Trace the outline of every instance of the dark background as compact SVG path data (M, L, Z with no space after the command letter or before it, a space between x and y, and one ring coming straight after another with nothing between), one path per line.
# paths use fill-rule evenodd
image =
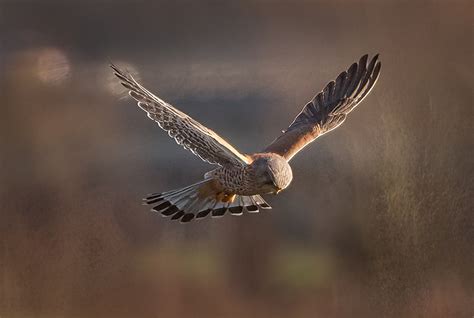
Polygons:
M2 1L0 7L0 317L454 317L473 316L473 129L473 53L473 1L70 1ZM340 128L318 140L293 159L294 183L278 196L265 197L275 209L255 215L205 220L182 226L150 212L139 203L144 194L184 186L200 179L210 167L176 145L126 97L107 66L109 60L134 72L146 87L222 135L243 152L259 151L290 123L306 101L364 53L381 53L382 73L375 89Z

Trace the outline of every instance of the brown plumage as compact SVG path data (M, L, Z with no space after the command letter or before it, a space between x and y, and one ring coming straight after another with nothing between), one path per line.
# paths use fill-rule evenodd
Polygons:
M343 123L347 116L367 95L373 87L379 76L381 64L378 60L378 55L374 56L367 66L367 61L368 55L363 55L358 63L353 63L348 70L341 73L336 80L327 84L325 88L306 104L290 126L274 141L265 150L265 151L279 154L289 160L300 150L320 136L336 128Z
M266 209L271 208L260 195L268 193L277 193L288 187L292 180L292 170L288 163L295 154L318 137L338 127L371 90L378 78L381 65L376 54L368 64L368 56L364 55L358 62L351 65L348 70L341 73L336 80L331 82L309 102L305 105L288 129L260 153L247 155L241 153L214 132L151 93L142 86L129 74L112 65L112 69L133 98L138 101L138 106L179 144L192 152L208 163L220 166L204 175L204 180L184 188L150 195L144 199L145 203L155 205L152 210L182 222L203 218L210 214L214 217L221 217L227 212L233 215L241 215L245 210L251 213L258 212L259 208Z

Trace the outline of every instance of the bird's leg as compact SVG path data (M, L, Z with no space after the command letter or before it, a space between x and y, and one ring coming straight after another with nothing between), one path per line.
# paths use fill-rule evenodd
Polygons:
M224 202L228 202L232 203L235 200L236 196L235 194L228 194L224 192L220 192L216 195L216 199L219 201Z
M228 202L231 203L235 200L236 196L235 194L231 194L227 195L225 199L227 200L224 202Z

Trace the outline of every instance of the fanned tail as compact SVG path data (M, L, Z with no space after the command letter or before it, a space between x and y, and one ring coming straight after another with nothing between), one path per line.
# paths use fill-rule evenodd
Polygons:
M245 210L250 213L257 213L261 209L271 209L271 207L260 195L246 196L234 195L236 196L222 196L221 193L213 188L214 179L207 179L186 187L161 193L152 194L144 198L144 203L148 205L155 205L151 210L159 213L165 217L171 217L172 220L180 220L181 223L187 223L194 219L202 219L209 215L213 217L221 217L225 215L227 211L232 215L242 215Z

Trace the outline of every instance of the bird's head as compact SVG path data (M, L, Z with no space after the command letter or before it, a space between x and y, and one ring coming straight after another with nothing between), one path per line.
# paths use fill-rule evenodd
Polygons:
M255 160L252 163L255 173L255 178L262 193L277 193L288 187L292 180L292 171L290 166L284 158L275 154L261 155Z

